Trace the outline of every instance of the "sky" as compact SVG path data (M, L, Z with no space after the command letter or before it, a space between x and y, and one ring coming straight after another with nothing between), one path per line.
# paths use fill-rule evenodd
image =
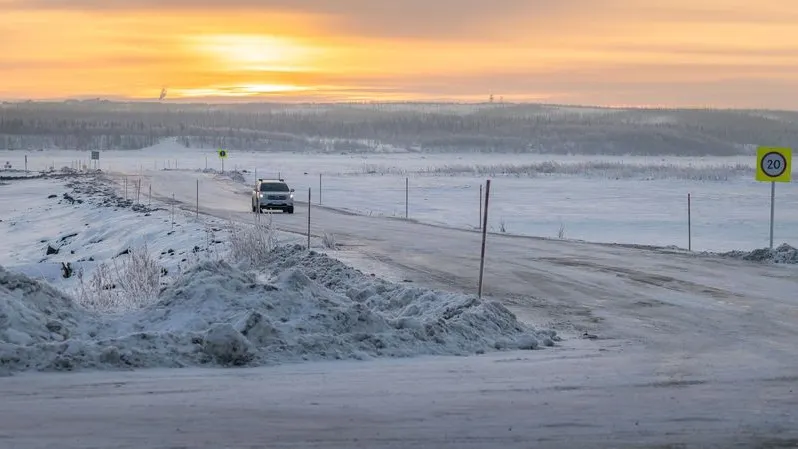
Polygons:
M0 0L0 100L94 98L155 100L165 87L168 101L487 101L492 94L495 101L632 106L798 109L798 0L669 0L665 2L634 0L177 0Z

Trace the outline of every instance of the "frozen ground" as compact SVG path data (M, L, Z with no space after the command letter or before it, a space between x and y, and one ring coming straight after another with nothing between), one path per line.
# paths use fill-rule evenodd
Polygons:
M795 266L773 267L729 258L707 257L678 250L603 245L492 234L488 242L485 281L485 292L517 307L516 313L523 314L534 308L542 308L552 320L564 319L579 328L590 330L599 323L605 324L604 331L619 336L652 339L650 331L639 326L641 320L664 332L714 333L711 316L696 316L695 309L710 309L718 314L718 327L727 320L744 323L738 311L763 306L762 299L767 299L767 314L782 307L787 314L795 314L797 279ZM311 212L312 232L316 235L327 233L335 235L350 263L362 261L376 270L381 266L392 272L403 271L408 279L430 283L436 287L475 292L479 264L480 232L419 224L412 221L382 217L365 217L322 207L314 207ZM248 206L247 188L233 181L217 182L208 174L201 175L201 186L214 181L213 195L202 201L199 209L212 215L247 219L251 212L236 212L242 204ZM155 192L175 192L175 198L190 208L195 199L196 173L159 171L147 178ZM293 215L274 214L276 228L289 232L304 233L307 228L307 212L304 205ZM623 308L624 314L613 313L616 307ZM611 321L618 325L606 327ZM784 315L773 317L781 321Z
M117 193L106 184L98 183L93 176L81 175L9 182L0 189L0 231L4 237L0 241L0 265L35 278L54 283L61 289L70 293L77 293L79 286L77 272L83 271L87 280L100 263L110 261L131 250L145 245L166 271L164 281L171 279L185 266L209 252L223 252L226 239L220 238L227 230L227 220L203 216L198 218L177 208L162 202L151 202L147 197L148 191L137 193L132 183L126 198L124 191ZM76 275L66 279L62 277L62 263L70 263ZM281 233L280 238L291 237Z
M375 280L324 256L289 247L275 250L262 279L222 261L202 261L160 291L156 299L133 310L111 314L97 313L47 286L35 283L25 276L0 270L0 369L5 372L34 371L69 371L90 368L113 369L200 366L252 366L313 360L366 359L382 357L408 357L422 354L469 355L502 349L537 349L558 339L554 333L538 331L517 321L511 312L496 302L483 302L461 294L447 294Z
M493 354L466 358L438 358L360 362L333 362L225 371L200 369L20 376L0 381L0 446L18 449L75 449L96 448L155 449L178 448L206 449L293 448L356 449L390 448L491 449L582 449L655 449L670 448L763 449L794 448L798 442L796 371L773 370L773 361L747 357L735 358L724 352L700 358L679 358L622 347L596 353L595 342L580 341L578 346L549 351Z
M299 198L307 198L307 188L313 188L313 202L365 215L405 217L405 181L409 177L408 216L419 221L471 229L479 226L479 186L488 178L492 179L489 229L520 235L552 237L600 242L688 247L687 194L692 196L692 249L700 251L752 250L769 244L770 185L753 181L753 156L688 158L583 156L452 154L408 154L336 155L233 152L225 162L225 169L247 170L245 177L250 184L256 176L283 176L297 191ZM221 163L213 150L186 149L169 141L142 151L102 152L101 168L134 174L156 169L221 169ZM798 247L798 184L778 184L775 232L776 244L786 243ZM74 166L87 152L48 151L29 155L30 166ZM22 158L22 152L0 152L0 158Z
M251 447L268 440L278 447L772 447L792 447L798 440L795 421L797 356L798 278L795 265L762 263L665 249L553 240L493 234L488 239L485 286L486 299L500 301L529 329L554 328L565 340L543 351L508 352L463 358L422 358L360 362L331 362L237 370L138 371L131 373L28 374L3 380L0 391L15 406L0 408L0 440L19 448L68 447ZM315 206L311 216L313 234L334 234L341 248L330 253L369 272L389 273L413 286L439 288L472 295L479 264L479 232L419 224L411 220L363 216ZM175 198L180 207L193 211L199 177L202 213L224 220L252 221L245 185L192 171L143 172L144 185L152 185L155 200ZM304 233L308 218L303 204L294 215L274 214L274 226L288 233ZM194 326L197 334L210 335L200 322L162 317L159 327L175 322ZM203 295L190 294L200 303L179 305L176 310L204 310ZM256 284L280 286L272 271L254 279ZM232 307L249 308L250 295L233 295ZM34 417L58 423L44 428L30 424ZM234 326L241 323L221 314L211 315ZM173 283L168 291L192 291ZM185 350L169 354L185 361ZM125 177L115 176L120 193Z
M274 246L270 254L252 248L258 241L242 241L235 236L254 237L245 229L233 225L231 234L206 222L208 237L201 235L200 218L175 217L164 224L162 217L167 211L117 197L102 176L85 175L58 182L51 180L29 180L5 187L3 209L9 221L1 223L9 240L0 274L0 370L11 372L30 370L71 370L85 368L129 368L204 365L246 366L323 359L366 359L374 357L407 357L422 354L466 355L501 349L533 349L554 344L559 338L553 332L539 331L517 321L516 317L500 304L456 293L445 293L376 279L323 255L289 244ZM74 300L47 286L34 283L37 277L71 294ZM36 210L49 215L50 220L37 216ZM140 253L146 243L149 253Z

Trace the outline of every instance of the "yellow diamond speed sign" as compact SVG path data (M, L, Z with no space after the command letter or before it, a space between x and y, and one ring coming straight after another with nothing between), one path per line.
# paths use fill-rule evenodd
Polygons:
M791 165L791 154L792 152L790 148L772 147L758 147L757 154L756 181L764 182L790 182L792 169Z
M226 158L227 156L227 151L222 149L219 149L218 152L218 156L221 158Z

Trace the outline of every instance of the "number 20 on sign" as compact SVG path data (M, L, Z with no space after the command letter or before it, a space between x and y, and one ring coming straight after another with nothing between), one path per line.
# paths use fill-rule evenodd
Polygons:
M762 182L771 182L771 188L770 229L770 249L773 249L774 239L775 203L775 188L776 182L791 182L791 148L763 147L758 147L757 154L756 180Z
M791 177L792 166L791 155L792 152L790 148L764 147L758 147L757 155L756 180L762 182L791 182Z

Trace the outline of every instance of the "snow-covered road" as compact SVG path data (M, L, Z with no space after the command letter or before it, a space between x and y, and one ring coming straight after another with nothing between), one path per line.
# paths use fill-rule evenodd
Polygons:
M759 264L659 249L495 235L488 236L485 293L506 303L522 320L555 327L565 339L558 347L518 353L507 352L464 358L421 358L359 362L331 362L236 370L146 370L129 373L28 374L0 381L0 448L5 440L18 449L54 447L207 448L287 447L364 448L434 447L438 448L687 447L794 447L798 442L798 344L798 271L795 266ZM428 286L475 293L479 263L480 233L420 224L406 220L360 216L314 206L310 214L313 234L332 233L344 246L336 255L362 269L378 273L386 272ZM200 182L200 211L218 217L251 222L247 187L194 172L161 171L144 174L156 197L170 201L173 195L189 211L195 208L197 178ZM307 226L307 203L300 203L294 215L275 214L274 221L281 230L303 233ZM586 331L599 339L578 339Z
M520 317L540 324L557 326L562 333L587 331L603 338L631 339L673 350L696 352L733 348L784 359L798 353L792 346L798 334L798 266L760 264L662 249L554 240L493 234L488 236L484 293L505 302ZM342 259L374 270L384 269L429 286L472 293L477 289L481 234L477 231L452 229L393 218L362 216L313 205L311 211L311 232L315 235L331 232L343 246ZM223 218L253 221L247 187L232 181L189 171L155 171L146 173L156 195L182 202L185 208L193 210L196 204L196 180L200 178L200 211ZM307 231L307 203L298 203L295 215L275 214L274 222L281 230L303 233ZM296 192L299 199L308 192Z
M102 372L51 375L33 374L5 379L0 383L0 446L18 449L128 448L132 449L303 448L347 449L360 448L512 449L519 448L787 448L798 444L798 399L795 374L773 375L753 360L716 357L675 360L633 349L596 352L589 341L566 343L567 349L494 354L464 358L429 358L359 362L331 362L248 369L197 369L147 370L130 373Z

